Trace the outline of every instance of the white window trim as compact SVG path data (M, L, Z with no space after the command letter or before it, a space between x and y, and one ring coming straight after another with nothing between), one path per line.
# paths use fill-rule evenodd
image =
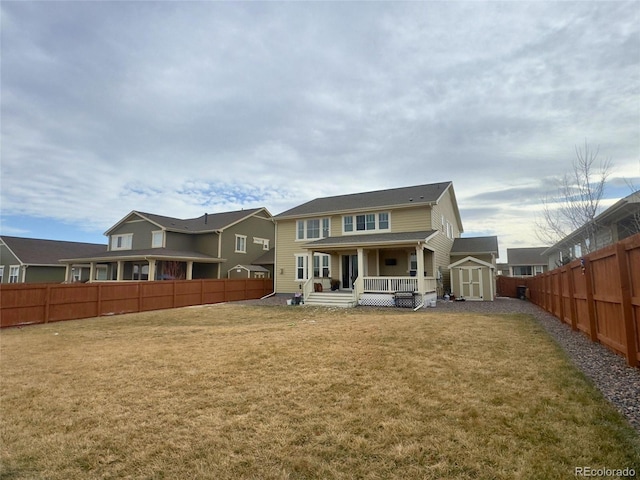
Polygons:
M268 239L257 237L253 237L253 243L255 244L262 245L262 249L265 250L269 250L269 246L270 240Z
M319 239L327 238L323 235L324 231L323 224L325 220L328 222L328 231L327 236L331 236L331 222L330 217L320 217L322 218L317 218L301 219L296 221L295 229L296 241L321 240ZM311 220L313 221L315 220L319 220L319 236L317 237L309 238L307 235L308 230L307 226L307 222ZM301 221L303 225L303 238L300 237L300 231L299 227Z
M4 283L4 265L0 265L0 283Z
M308 277L308 254L294 254L295 259L294 272L294 280L297 282L307 281ZM302 270L302 274L303 278L300 278L298 274L299 264L299 259L302 258L303 263Z
M328 254L314 253L314 261L313 270L314 278L331 278L331 256ZM324 259L326 259L327 263L326 267L328 272L326 277L322 275ZM317 276L315 275L316 259L318 259L318 271L319 275Z
M114 251L121 250L131 250L133 243L133 232L128 234L124 234L112 235L111 238L110 250ZM122 239L121 246L117 246L119 237Z
M157 230L151 232L152 237L151 242L151 247L154 248L164 248L165 246L165 234L164 230ZM161 235L161 240L159 245L155 244L154 241L156 237L157 233Z
M247 253L247 236L245 235L236 234L235 237L235 253ZM243 244L244 250L239 249L238 241L242 239L243 240Z
M392 229L391 211L377 211L373 212L356 213L342 216L342 228L343 234L353 235L354 234L361 235L390 232ZM374 229L366 229L366 215L375 215L375 224ZM357 230L357 216L365 216L365 230ZM380 229L380 214L386 214L387 218L388 228ZM345 230L345 218L351 218L352 231Z
M20 283L20 265L9 265L9 270L8 283ZM15 277L15 281L12 281L12 277Z

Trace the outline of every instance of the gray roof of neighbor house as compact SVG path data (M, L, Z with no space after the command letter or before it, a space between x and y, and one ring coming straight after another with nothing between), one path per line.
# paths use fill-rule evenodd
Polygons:
M547 249L547 247L533 247L529 248L515 248L507 249L507 259L509 265L547 265L548 259L542 255Z
M134 214L151 222L166 230L185 233L202 233L218 231L228 227L244 219L261 211L265 211L270 218L272 216L265 207L251 209L209 214L205 214L197 218L185 219L181 219L143 212L137 211L133 211L105 233L107 235L129 217Z
M107 252L107 245L65 241L27 238L7 236L2 235L0 238L11 251L18 258L22 264L31 265L60 265L59 260L65 258L84 256L94 256L103 254Z
M452 181L390 189L360 193L319 198L310 201L286 211L275 216L276 219L339 212L376 208L383 208L414 205L431 205L437 202L447 189L452 186Z
M227 260L221 258L215 257L198 252L183 250L175 250L164 248L152 248L148 249L130 250L103 251L94 255L82 256L70 256L59 259L65 263L74 262L105 261L111 261L115 259L125 259L130 260L147 259L151 258L156 259L169 259L173 260L177 259L192 260L205 263L219 263Z
M253 261L252 264L257 265L273 265L275 262L275 248L271 248L271 249Z
M450 254L454 255L487 253L493 253L498 254L498 240L497 236L487 236L483 237L457 238L454 241Z

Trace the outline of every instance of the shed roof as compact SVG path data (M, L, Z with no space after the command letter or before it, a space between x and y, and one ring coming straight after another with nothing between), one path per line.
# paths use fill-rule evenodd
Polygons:
M107 245L88 243L64 241L6 236L2 235L0 238L19 260L22 264L31 265L60 265L59 259L80 256L92 256L102 254L107 251Z
M485 236L483 237L457 238L454 241L451 251L452 255L470 254L489 253L493 253L498 254L498 241L497 236Z

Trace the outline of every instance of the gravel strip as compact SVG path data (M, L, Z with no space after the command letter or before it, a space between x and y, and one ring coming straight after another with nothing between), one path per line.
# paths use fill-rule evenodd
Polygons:
M601 344L593 342L582 332L573 331L569 325L565 324L539 307L527 301L503 297L498 297L494 302L450 302L438 301L436 308L429 311L458 312L469 312L487 314L509 314L520 313L530 315L540 324L566 353L572 363L588 377L601 392L606 399L611 402L618 411L627 418L628 422L640 433L640 368L629 367L624 357L616 354ZM276 295L265 299L237 302L238 303L258 305L285 305L289 295Z

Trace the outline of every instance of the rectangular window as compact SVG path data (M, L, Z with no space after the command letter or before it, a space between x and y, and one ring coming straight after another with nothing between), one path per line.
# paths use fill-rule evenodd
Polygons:
M0 283L3 283L4 281L4 266L0 265Z
M376 228L376 215L374 214L367 214L366 217L366 230L375 230Z
M296 255L296 280L302 281L307 279L306 271L307 259L307 255Z
M246 236L236 234L235 237L235 253L246 253Z
M18 266L10 266L9 269L9 276L8 283L18 283L19 277L20 267Z
M516 276L531 276L532 274L532 267L530 266L514 266L513 269L513 275Z
M343 231L346 232L353 232L353 217L351 216L345 216L343 220Z
M155 231L153 232L152 233L152 248L162 248L164 245L164 232L162 231Z
M307 220L307 228L306 230L307 234L306 239L316 239L320 238L320 219L313 219L311 220Z
M321 219L297 220L296 236L296 240L314 240L328 237L329 233L330 219L328 218Z
M326 254L314 254L314 258L313 261L314 265L313 270L313 276L316 278L321 277L326 278L330 277L330 271L329 267L330 261L330 256Z
M133 234L123 234L119 235L113 235L111 238L111 250L128 250L132 249L132 240Z
M389 229L389 214L387 213L380 213L378 216L379 221L378 224L378 228L381 230L385 230Z
M264 251L265 250L269 250L269 239L262 238L258 237L253 237L253 243L255 244L262 245Z
M544 273L544 269L542 265L537 265L535 266L534 267L534 275L536 275Z
M382 213L372 213L357 215L355 217L355 230L361 232L370 232L382 230L389 230L390 226L390 215L387 211ZM354 216L345 216L343 219L344 232L350 232L354 231Z
M449 239L453 239L453 227L447 220L446 224L447 230L447 236Z

